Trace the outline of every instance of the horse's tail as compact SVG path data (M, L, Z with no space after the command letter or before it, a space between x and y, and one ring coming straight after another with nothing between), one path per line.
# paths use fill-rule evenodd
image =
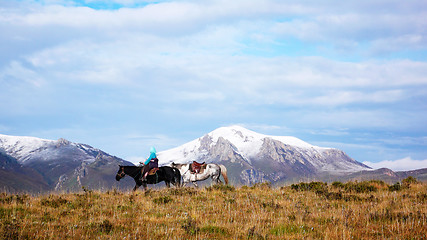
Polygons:
M179 186L180 188L181 184L181 175L180 171L176 168L171 168L173 169L175 184L176 182L175 186Z
M225 166L221 164L219 164L221 171L221 173L223 177L226 184L228 185L229 182L227 174L227 170Z

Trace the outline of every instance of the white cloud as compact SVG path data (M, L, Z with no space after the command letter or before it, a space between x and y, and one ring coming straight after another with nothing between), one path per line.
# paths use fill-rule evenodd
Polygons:
M10 130L10 127L5 125L0 124L0 132L4 133Z
M12 61L10 64L3 69L0 69L0 81L10 85L8 87L15 85L35 87L38 88L42 86L45 82L43 78L35 71L30 69L27 67L23 66L21 62L16 61Z
M383 168L387 168L391 169L395 171L401 171L414 170L423 168L427 168L427 159L423 160L415 160L410 157L406 157L406 158L395 160L386 160L379 162L363 162L364 164L369 166L375 169Z
M335 6L326 3L312 2L308 3L289 1L193 1L178 1L176 2L163 2L136 8L123 8L116 10L97 10L86 7L76 7L56 5L33 6L22 12L18 11L4 12L0 20L9 24L21 26L57 26L86 29L102 29L101 33L106 31L140 31L158 34L170 34L179 35L193 33L212 25L219 24L234 24L244 21L256 22L261 21L268 22L271 27L266 28L263 32L269 31L310 41L321 40L344 42L363 40L374 40L396 37L403 44L414 42L413 38L406 39L401 37L408 35L418 35L422 37L427 34L423 11L415 9L409 14L394 4L385 3L390 10L385 13L371 10L369 7L363 8L339 4ZM291 19L288 21L282 21L277 19Z
M232 125L236 125L241 126L248 129L259 132L260 133L276 132L280 130L290 131L291 130L283 126L274 125L260 124L242 123L236 123L238 124L233 124L225 125L226 127Z
M396 52L400 50L418 50L416 49L423 50L427 44L427 34L423 35L418 33L410 33L406 34L396 37L389 37L379 38L373 41L372 42L372 54L381 54L385 53Z
M324 8L328 4L320 5L319 11L311 14L302 14L283 22L274 22L272 29L273 32L285 38L290 37L295 37L309 43L314 43L318 44L325 43L334 45L337 48L347 47L349 50L376 53L388 53L403 50L416 50L426 48L427 28L427 24L424 18L426 8L425 4L418 9L411 9L408 15L407 8L403 8L395 3L385 3L389 6L379 6L379 8L372 8L379 3L372 2L371 10L353 6L347 6L339 4L328 9ZM390 8L390 11L381 11L381 9ZM411 2L411 6L417 5L417 2Z
M309 133L315 135L333 136L343 136L351 134L349 132L348 133L349 129L343 128L341 129L331 129L313 130L308 130Z

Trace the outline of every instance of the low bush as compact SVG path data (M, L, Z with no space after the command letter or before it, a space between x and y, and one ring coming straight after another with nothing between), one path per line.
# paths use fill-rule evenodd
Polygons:
M377 191L380 187L385 185L385 183L381 181L364 181L362 182L348 182L344 184L340 182L336 182L332 183L332 186L336 188L342 189L347 192L364 193L374 192Z
M109 220L105 219L105 220L100 223L99 223L97 227L99 232L103 233L107 233L107 234L111 232L113 228L113 225Z
M42 198L40 202L42 206L46 206L54 208L57 208L62 205L68 203L68 200L65 199L61 197L48 196L50 197L43 199Z
M271 183L269 182L264 182L260 183L257 183L252 186L251 189L255 189L258 188L263 189L265 188L270 189L271 187Z
M401 181L401 184L403 188L410 188L411 185L416 184L419 182L416 180L417 179L411 176L410 176L406 178Z
M201 233L202 232L209 233L223 236L227 236L229 235L227 229L225 228L211 225L208 225L204 226L199 229Z
M401 184L398 182L397 182L393 185L389 186L389 191L398 191L402 189Z
M193 235L199 232L200 230L200 229L197 225L196 221L190 216L187 217L187 218L181 226L182 228L187 234L192 235Z
M345 185L341 182L337 181L336 181L331 184L333 187L343 189Z
M277 236L284 236L301 233L305 233L313 230L313 228L311 228L305 225L300 225L289 224L285 225L280 225L272 228L270 231L271 234Z
M327 192L327 183L321 182L314 182L306 183L302 182L298 184L293 184L291 185L291 189L293 189L297 191L313 191L318 193L322 193Z
M217 185L213 185L205 188L207 189L205 190L209 191L218 190L226 192L231 192L235 191L235 187L230 185L216 184Z
M153 201L154 203L159 204L166 204L174 200L169 196L162 196L160 197L154 198Z

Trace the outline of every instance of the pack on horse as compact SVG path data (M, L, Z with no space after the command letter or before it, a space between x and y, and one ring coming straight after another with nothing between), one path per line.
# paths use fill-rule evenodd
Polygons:
M153 174L152 171L154 171L158 170L158 163L157 152L155 148L151 146L150 151L150 155L146 160L145 162L141 162L142 166L143 164L142 177L142 181L145 181L147 176Z
M116 175L116 180L118 181L127 175L133 178L136 184L133 190L134 191L142 185L145 191L147 188L147 184L156 184L160 182L164 181L167 187L169 188L171 183L178 188L181 184L181 175L178 169L167 166L162 166L157 169L151 170L145 180L144 182L142 179L142 171L143 167L139 166L119 166L119 169Z
M183 178L183 187L187 183L191 181L196 187L198 186L196 182L205 180L210 177L212 178L212 181L218 184L221 183L220 176L222 175L226 184L228 184L227 170L224 165L220 164L216 164L210 163L212 164L199 163L195 161L190 164L177 164L173 162L171 163L171 167L176 168L179 170Z

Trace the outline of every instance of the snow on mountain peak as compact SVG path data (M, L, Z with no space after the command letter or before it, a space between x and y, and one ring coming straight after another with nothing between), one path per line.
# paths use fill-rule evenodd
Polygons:
M55 142L54 140L50 140L33 137L21 136L12 136L0 134L0 147L4 149L8 153L12 156L16 158L21 158L27 156L32 152L40 148L45 147Z
M259 153L265 139L268 138L279 141L286 145L290 145L297 148L321 150L326 148L317 147L292 136L272 136L258 133L237 125L226 127L221 127L199 138L189 142L181 146L165 151L159 153L159 158L162 163L169 163L173 161L178 162L185 160L197 160L201 155L205 154L201 148L202 144L206 144L206 137L209 138L210 144L212 146L218 143L220 138L227 140L234 145L236 151L244 158L249 159Z
M82 151L90 151L80 144L73 143L65 139L61 138L57 140L51 140L34 137L20 136L13 136L0 134L0 150L4 151L7 154L17 159L20 163L26 162L30 159L36 157L40 159L49 159L49 155L53 155L57 154L48 149L56 149L64 146L71 145L75 146Z
M215 130L208 134L214 139L214 143L220 136L228 140L239 149L249 147L250 144L252 149L254 144L261 146L264 139L269 138L279 141L287 145L290 145L294 147L305 148L326 149L316 146L312 145L299 139L295 137L289 136L275 136L260 134L237 125L227 127L222 127Z
M227 140L231 143L236 147L238 151L242 153L242 155L251 156L257 154L263 143L263 139L267 136L252 131L247 129L240 126L234 126L226 127L222 127L215 130L207 134L212 138L213 144L217 143L219 138L221 137Z

